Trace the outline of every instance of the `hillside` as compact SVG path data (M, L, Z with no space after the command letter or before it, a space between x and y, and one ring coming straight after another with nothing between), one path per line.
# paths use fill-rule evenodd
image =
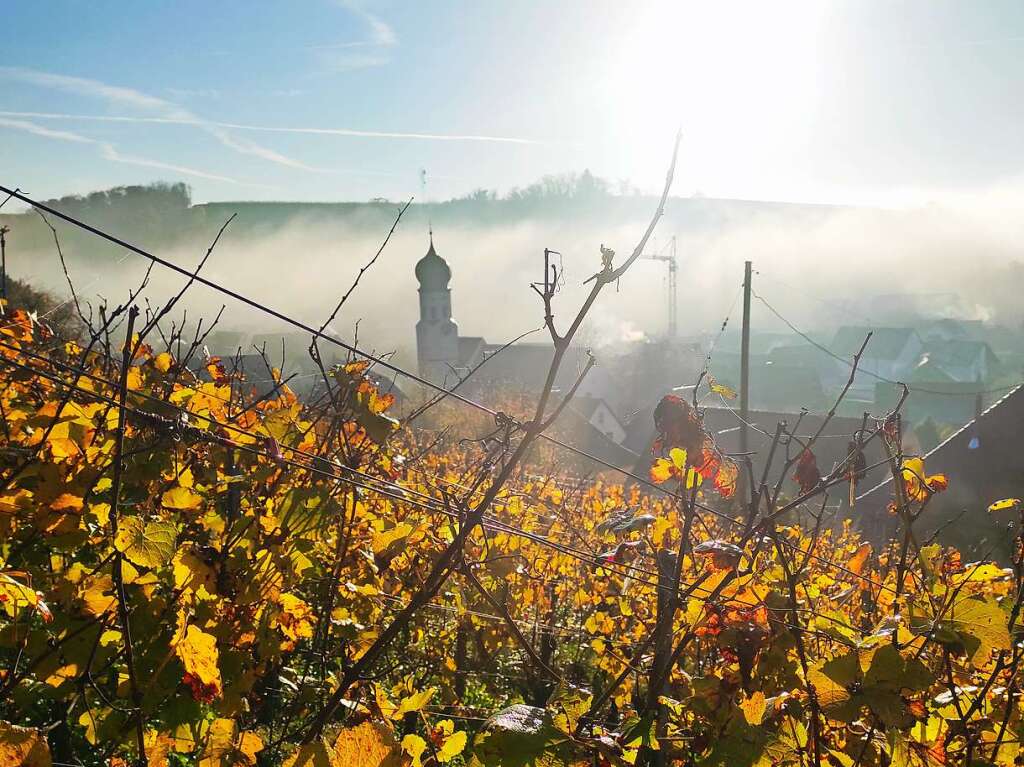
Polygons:
M304 226L344 225L357 232L382 233L392 224L399 201L337 202L267 202L227 201L193 204L187 185L179 183L118 188L42 201L49 206L155 250L209 238L230 215L238 214L232 235L243 238L265 236L297 222ZM423 229L429 219L438 227L487 229L532 220L553 221L587 220L626 224L645 214L656 199L640 194L614 195L601 184L581 182L577 176L560 183L548 181L501 198L487 192L443 202L413 202L406 220L407 227ZM763 217L794 216L809 226L842 207L693 197L667 200L664 228L698 235L716 232ZM49 232L34 212L0 213L0 222L12 228L11 241L30 251L47 249L51 243ZM70 231L67 236L85 255L101 245L95 240Z

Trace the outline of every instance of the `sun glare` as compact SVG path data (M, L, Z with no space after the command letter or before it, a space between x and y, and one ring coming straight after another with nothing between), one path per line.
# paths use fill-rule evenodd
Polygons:
M701 146L699 154L688 155L681 179L695 183L713 175L723 185L739 175L749 177L752 165L773 166L793 156L809 133L815 116L820 84L821 59L826 17L821 4L797 3L693 3L653 2L631 17L602 74L606 113L613 116L616 134L629 149L634 167L661 167L666 136L678 126L684 133L684 157L688 147ZM638 145L642 154L638 163L634 151Z

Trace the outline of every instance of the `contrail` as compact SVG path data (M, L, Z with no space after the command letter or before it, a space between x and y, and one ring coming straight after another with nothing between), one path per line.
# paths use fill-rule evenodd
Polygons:
M442 141L492 142L526 145L540 145L546 142L524 138L467 134L448 134L359 130L343 128L287 127L265 126L211 121L189 117L148 117L74 114L58 113L0 111L0 115L10 117L107 122L187 125L207 128L211 126L227 129L276 133L289 133L353 137Z
M119 106L156 113L159 117L147 118L152 121L167 120L195 126L213 136L226 147L242 154L259 157L264 160L293 168L317 172L321 171L248 140L238 140L231 137L224 128L215 126L194 114L190 111L164 99L130 88L112 85L101 81L74 76L49 73L18 67L0 66L0 77L90 98L97 98ZM48 116L41 112L37 118L44 119Z
M55 140L88 145L97 147L101 156L110 161L171 171L206 179L234 184L247 185L235 179L202 170L144 157L122 154L110 143L66 131L57 131L23 120L0 118L0 129L8 129L19 130L34 135Z

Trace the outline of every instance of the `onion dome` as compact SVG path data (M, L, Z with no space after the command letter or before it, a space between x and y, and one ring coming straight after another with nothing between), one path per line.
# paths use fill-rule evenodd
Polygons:
M422 290L438 290L447 289L451 276L451 270L446 261L436 253L434 246L431 232L429 249L426 255L418 261L415 267L415 274Z

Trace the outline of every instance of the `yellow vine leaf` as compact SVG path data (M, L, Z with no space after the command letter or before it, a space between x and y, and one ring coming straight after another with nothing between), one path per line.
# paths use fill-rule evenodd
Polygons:
M44 736L37 729L18 726L7 722L0 722L0 765L15 767L52 767L52 761L48 744Z
M438 762L446 764L464 751L468 737L466 732L462 731L454 731L454 724L449 720L445 720L438 724L445 734L444 740L436 753Z
M849 561L847 568L857 575L861 574L865 564L872 551L871 544L864 542L856 551Z
M948 477L944 474L927 475L925 471L924 460L918 457L904 459L901 472L906 494L910 500L922 502L928 499L932 494L944 491L948 485Z
M1009 651L1011 647L1011 638L1007 625L1008 615L1002 610L997 602L991 599L964 598L954 603L949 610L948 615L943 616L942 623L950 625L957 632L974 638L977 643L971 656L972 663L977 666L983 664L991 652L998 650Z
M111 629L106 629L101 634L99 640L100 646L106 647L116 645L120 643L122 639L122 631Z
M217 718L210 724L207 741L197 767L253 767L256 763L256 754L263 749L263 742L254 732L238 732L236 723L230 718Z
M50 509L54 511L79 512L83 509L83 499L79 496L69 493L61 493L55 500L50 503Z
M106 527L109 522L110 505L106 503L92 503L89 508L89 512L94 516L96 520L101 526Z
M207 600L214 597L216 577L214 570L191 551L183 550L175 554L172 561L172 568L175 588L181 590L192 592L200 599Z
M60 667L45 680L46 684L56 688L67 682L74 680L78 675L78 664L72 663Z
M401 767L403 761L402 750L389 727L377 722L366 721L355 727L344 729L340 732L333 746L334 759L331 763L332 767L353 767L357 764L361 767Z
M341 762L337 761L336 753L326 742L319 740L314 742L302 745L282 762L282 767L341 767Z
M205 719L202 723L183 723L174 728L170 736L172 747L175 752L181 754L190 753L196 750L199 745L202 738L205 723Z
M343 366L344 373L353 377L362 375L369 367L370 363L368 360L357 360L355 361L349 362Z
M1021 507L1021 499L1015 498L1007 498L994 502L988 506L988 512L993 513L1008 509Z
M169 509L186 511L193 510L200 506L202 502L202 497L187 487L176 486L162 493L161 502L162 506Z
M965 572L953 575L951 579L952 584L957 585L970 581L980 583L1006 578L1012 570L1005 571L996 565L991 563L985 563L972 567L968 567Z
M186 468L178 473L177 471L176 478L177 484L182 487L190 489L194 488L195 483L194 479L194 475L191 468ZM166 478L170 480L175 480L175 474L171 471Z
M372 549L374 553L379 553L384 551L390 546L400 540L406 538L412 533L413 529L412 525L403 522L386 531L374 533L372 541Z
M659 546L663 546L667 534L675 525L674 521L666 517L660 517L655 520L652 530L651 536L655 544Z
M173 736L150 729L145 732L144 739L147 761L147 767L169 767L169 755L173 749L175 741Z
M98 617L111 610L116 601L113 591L113 581L110 575L100 574L83 581L80 588L80 594L86 611L93 616Z
M739 705L748 724L752 726L759 726L763 721L767 706L764 694L760 691L756 691L751 695L743 699Z
M51 435L47 442L50 448L51 455L57 461L71 458L80 454L80 450L77 444L69 438Z
M138 367L133 366L129 369L127 377L127 388L130 390L138 390L142 388L143 382L142 374Z
M649 472L650 479L654 482L659 484L674 478L681 480L685 477L686 487L690 489L700 486L703 482L703 477L694 467L689 465L689 457L685 448L675 447L669 451L669 458L658 458L651 466Z
M404 698L399 705L391 715L390 718L395 720L399 719L407 713L417 712L423 709L434 695L436 691L436 687L431 687Z
M154 357L153 362L154 367L161 373L166 374L170 369L173 364L173 358L168 352L162 352Z
M663 458L658 458L652 465L649 471L649 476L652 482L659 484L666 482L673 476L673 466L671 462Z
M401 742L401 746L403 751L410 756L412 760L411 767L422 767L421 757L427 747L426 741L418 735L410 734L404 737Z
M174 649L184 667L188 683L192 684L194 693L197 694L196 683L201 685L201 694L211 697L219 697L221 693L221 677L218 665L219 657L215 638L193 625L189 625L183 638Z
M157 568L168 564L174 555L177 532L175 524L165 521L146 522L138 517L128 517L120 521L114 543L116 548L131 562L140 567Z
M306 602L290 593L281 593L278 598L281 611L276 618L275 622L284 634L292 641L297 641L302 638L309 638L313 636L315 618L312 610Z
M38 593L28 586L24 585L7 573L0 572L0 606L11 618L15 618L19 610L24 607L32 608L41 615L48 622L53 619L49 609Z
M734 389L715 380L715 378L709 375L708 379L710 391L721 396L725 399L731 400L736 398L737 395Z
M465 748L468 738L466 731L458 731L448 738L441 749L437 753L438 762L446 763L450 761L456 756L462 753Z
M677 469L681 470L688 464L688 454L685 448L675 447L670 450L669 454L671 461Z
M95 746L97 742L97 735L96 730L98 723L97 719L92 709L86 708L79 716L77 722L83 728L85 740Z

